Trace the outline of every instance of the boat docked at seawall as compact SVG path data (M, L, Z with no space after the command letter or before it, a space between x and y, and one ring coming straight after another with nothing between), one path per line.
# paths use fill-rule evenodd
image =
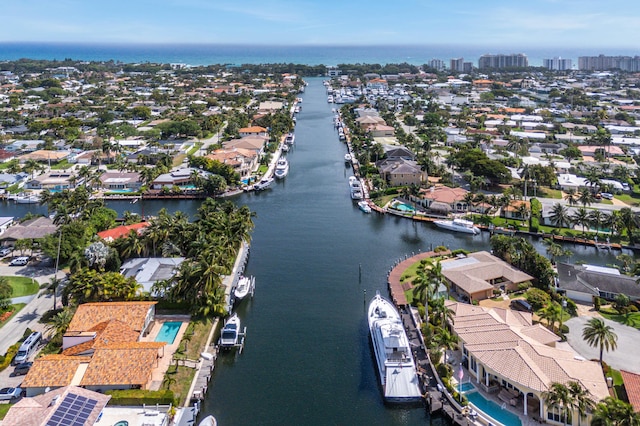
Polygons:
M249 294L253 295L254 290L255 286L255 277L248 277L242 276L239 280L234 291L234 296L237 301L244 299Z
M293 133L288 133L286 137L285 138L285 144L290 146L294 144L295 140L295 134Z
M25 194L27 193L16 195L14 199L17 204L36 204L40 202L40 198L39 195L35 194Z
M275 178L280 179L282 179L288 175L289 169L289 164L286 158L282 157L277 161L274 173Z
M359 179L354 176L350 176L352 177L349 177L349 185L351 198L354 200L359 200L363 199L364 196L362 187Z
M344 163L351 164L352 160L352 157L350 153L346 153L344 156L344 160L346 162Z
M363 201L358 202L358 205L359 209L365 213L371 213L372 211L371 207L369 206L368 202L363 200Z
M385 401L391 403L414 403L420 401L422 397L417 373L408 339L399 313L391 302L383 298L378 292L371 301L368 308L368 324L380 380Z
M217 426L217 421L215 417L211 415L208 416L202 419L198 425L199 426Z
M472 234L476 235L480 233L480 229L474 225L472 221L461 219L455 219L451 220L437 220L433 222L440 228L457 232Z
M230 349L242 345L243 334L240 329L241 323L239 318L235 312L231 317L228 318L221 332L219 343L220 347L224 349Z
M269 188L273 182L275 178L265 178L253 185L253 189L256 191L261 191Z

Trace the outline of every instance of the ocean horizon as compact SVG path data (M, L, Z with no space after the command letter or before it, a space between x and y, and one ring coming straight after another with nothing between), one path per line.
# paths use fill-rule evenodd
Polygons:
M578 56L594 56L600 54L634 56L638 54L625 49L605 48L529 47L516 48L512 47L443 45L439 44L409 45L282 45L208 44L132 44L98 43L47 43L25 42L0 42L0 61L10 61L22 59L59 60L69 59L84 61L113 61L125 63L179 63L195 66L217 64L239 65L244 64L286 63L333 66L341 64L367 63L371 64L408 63L415 65L422 65L433 59L443 60L447 66L452 58L463 58L477 66L477 59L484 54L503 54L522 53L527 55L530 66L542 66L543 59L558 57L572 59L576 66Z

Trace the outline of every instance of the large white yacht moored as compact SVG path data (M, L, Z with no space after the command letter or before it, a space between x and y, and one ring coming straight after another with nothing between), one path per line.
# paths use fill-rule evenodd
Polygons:
M399 313L393 304L378 293L371 301L368 308L368 323L381 384L385 401L392 403L413 403L421 400L422 396L417 373L408 339Z
M287 175L289 171L289 164L286 158L284 157L280 157L277 162L276 165L274 173L275 178L280 179L282 179L287 176Z
M461 219L455 219L451 220L437 220L433 223L440 228L453 231L476 235L480 233L480 229L474 225L472 221Z

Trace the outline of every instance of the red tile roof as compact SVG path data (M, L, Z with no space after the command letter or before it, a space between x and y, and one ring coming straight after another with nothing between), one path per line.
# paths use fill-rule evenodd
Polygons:
M624 384L628 399L633 408L635 412L640 412L640 375L626 371L622 370L620 372L622 376Z
M103 231L96 234L101 238L108 241L117 239L128 235L130 231L134 230L140 233L140 230L150 225L148 221L134 224L118 226L118 227Z

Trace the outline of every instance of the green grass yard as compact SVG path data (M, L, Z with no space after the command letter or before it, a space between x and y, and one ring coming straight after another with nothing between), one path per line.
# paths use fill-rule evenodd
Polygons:
M37 282L31 278L14 276L5 276L9 284L13 289L12 297L20 297L35 294L39 291L39 286Z

